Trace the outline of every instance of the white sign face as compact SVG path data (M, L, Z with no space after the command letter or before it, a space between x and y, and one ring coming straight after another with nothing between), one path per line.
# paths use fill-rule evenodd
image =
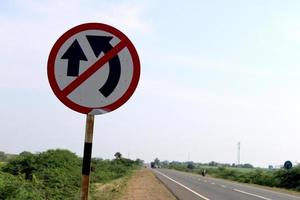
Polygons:
M116 29L107 25L91 23L93 24L85 24L75 27L64 34L56 43L51 51L48 62L48 75L51 87L58 98L66 105L72 109L82 113L102 114L114 110L119 107L127 101L135 90L138 82L140 71L140 66L138 57L135 48L126 36Z

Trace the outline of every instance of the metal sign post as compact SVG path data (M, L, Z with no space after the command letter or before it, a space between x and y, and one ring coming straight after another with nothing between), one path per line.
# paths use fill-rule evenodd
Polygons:
M90 114L87 114L86 123L85 141L84 146L83 162L82 173L81 192L81 200L88 200L89 182L90 169L91 161L92 149L93 135L94 119L94 115Z

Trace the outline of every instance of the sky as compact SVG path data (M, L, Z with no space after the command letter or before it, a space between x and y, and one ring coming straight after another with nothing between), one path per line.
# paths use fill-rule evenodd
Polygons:
M300 141L300 0L254 0L250 1L230 0L153 1L131 1L121 0L111 1L91 0L87 1L59 0L12 0L0 2L0 70L0 150L9 153L19 153L23 151L40 152L54 148L68 149L82 156L85 130L85 116L70 109L60 102L52 91L47 78L47 62L50 51L57 39L70 28L83 23L96 22L108 24L117 28L128 36L137 49L141 63L141 74L139 84L135 92L128 102L115 111L95 117L93 156L111 159L116 151L132 159L140 158L148 162L157 157L161 160L178 161L237 163L237 142L241 143L241 163L250 163L255 166L282 165L286 160L290 160L295 164L299 163Z

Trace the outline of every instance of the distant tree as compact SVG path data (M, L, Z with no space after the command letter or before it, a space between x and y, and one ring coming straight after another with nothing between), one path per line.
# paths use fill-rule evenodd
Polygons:
M118 160L122 158L122 154L119 152L117 152L113 155L116 157L114 158Z
M193 162L188 162L187 167L187 168L191 170L195 168L195 166Z
M269 165L268 168L268 169L272 170L274 168L273 165Z
M27 156L32 155L32 153L27 151L24 151L19 154L21 156Z
M173 161L169 163L169 167L171 168L175 168L176 166L181 165L181 163L177 161Z
M232 166L228 163L225 163L221 165L224 167L228 167Z
M241 166L244 168L254 168L253 165L252 165L248 163L245 164Z
M212 161L207 164L210 166L218 166L218 163L214 161Z
M158 167L160 164L160 160L157 158L155 158L154 162Z
M165 160L161 162L160 163L162 168L169 168L169 161Z
M142 166L144 163L144 161L138 158L135 160L135 164L136 164L140 166Z

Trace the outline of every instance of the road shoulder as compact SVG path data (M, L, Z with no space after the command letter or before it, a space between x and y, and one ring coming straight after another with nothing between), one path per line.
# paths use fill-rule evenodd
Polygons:
M141 169L134 174L129 181L126 189L124 193L119 200L176 200L176 199L173 195L156 177L150 169Z

